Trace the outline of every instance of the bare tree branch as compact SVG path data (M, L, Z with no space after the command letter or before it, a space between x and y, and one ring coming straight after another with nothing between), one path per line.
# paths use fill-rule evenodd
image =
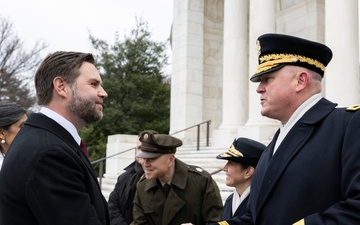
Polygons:
M35 96L30 95L31 92L29 88L26 84L30 78L33 78L33 75L29 75L39 64L41 61L40 54L48 45L41 41L37 41L30 50L25 50L24 45L18 35L14 33L13 26L8 19L3 17L0 14L0 99L10 99L19 103L24 107L30 107L34 102Z

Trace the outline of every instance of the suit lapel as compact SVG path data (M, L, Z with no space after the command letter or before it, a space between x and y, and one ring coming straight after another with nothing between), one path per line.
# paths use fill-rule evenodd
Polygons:
M308 126L304 126L304 124L299 124L299 122L294 125L294 126L278 148L276 152L268 163L264 177L262 181L257 201L257 213L262 206L267 197L268 197L277 181L284 171L287 166L291 161L291 160L302 147L306 142L311 135L313 131L313 127ZM298 137L295 139L288 137ZM273 143L272 148L273 148L275 143Z
M70 133L59 124L55 121L48 117L40 113L34 113L29 116L29 117L25 124L27 124L31 126L36 127L47 130L49 132L54 134L72 149L73 149L76 154L80 157L86 166L89 172L96 181L98 184L98 180L94 171L87 157L82 152L82 150L80 146L76 142Z
M251 207L252 211L254 210L258 211L259 208L260 210L260 205L268 194L263 184L264 183L264 179L267 174L267 169L272 158L273 152L274 147L280 131L278 130L275 134L273 140L272 140L264 151L260 158L255 170L251 183L251 193L250 198L252 199L251 204L252 202Z
M269 163L272 157L274 146L277 139L279 135L279 129L275 134L273 140L272 140L264 151L260 158L255 170L251 183L251 192L254 193L260 192L259 190L262 185L263 180ZM256 195L251 195L254 196Z
M75 152L80 156L82 160L85 164L89 172L90 172L94 179L98 181L97 178L97 177L89 160L85 155L86 154L83 154L81 149L80 146L76 145L76 148L72 147Z

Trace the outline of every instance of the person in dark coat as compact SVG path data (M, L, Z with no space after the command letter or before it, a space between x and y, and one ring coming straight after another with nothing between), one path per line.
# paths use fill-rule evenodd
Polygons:
M108 96L102 86L102 80L94 64L95 60L91 54L76 52L61 52L50 53L42 62L35 75L35 85L38 105L41 106L40 112L31 114L15 138L6 155L0 175L0 225L108 225L109 221L107 202L101 192L97 177L87 156L87 148L79 146L82 142L78 132L87 124L100 120L103 116L103 100Z
M147 224L156 225L172 225L191 224L202 225L219 220L223 207L219 189L216 183L208 172L197 166L190 166L175 158L176 149L182 145L182 141L170 135L162 134L153 134L144 132L140 138L141 144L141 152L136 156L142 159L142 164L144 171L144 175L138 183L134 201L134 224L139 225Z
M223 159L228 161L223 169L226 174L226 179L225 184L228 186L235 187L235 193L229 195L225 202L224 207L220 220L226 220L231 218L235 216L240 216L246 213L247 209L247 205L250 193L251 181L255 168L261 155L266 147L265 145L259 142L243 137L238 138L234 140L234 141L226 153L221 154L216 157L218 159Z
M261 114L280 121L280 127L260 158L253 177L249 202L249 211L243 216L220 222L219 224L295 225L359 224L360 218L360 122L360 105L341 107L321 96L321 81L324 75L325 69L332 57L332 51L323 44L292 36L280 34L264 34L258 38L259 62L258 71L251 77L251 81L259 83L257 89L262 104Z
M114 189L111 193L108 201L110 220L110 225L128 225L132 223L133 219L133 202L136 190L136 185L139 180L144 173L144 172L140 163L141 158L136 158L132 163L125 168L125 172L118 176L117 182ZM141 144L140 140L138 139L136 144L135 151L135 155L140 152ZM155 131L148 130L148 132L159 133ZM142 136L140 132L139 137Z
M0 169L1 171L2 164L9 147L17 134L22 127L25 122L27 118L26 110L16 103L5 100L1 100L0 103Z

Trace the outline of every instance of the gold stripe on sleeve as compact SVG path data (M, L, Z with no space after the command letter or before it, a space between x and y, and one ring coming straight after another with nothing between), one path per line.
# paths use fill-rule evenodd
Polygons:
M222 221L217 223L220 225L229 225L226 221Z
M305 225L304 219L302 219L293 224L294 225Z

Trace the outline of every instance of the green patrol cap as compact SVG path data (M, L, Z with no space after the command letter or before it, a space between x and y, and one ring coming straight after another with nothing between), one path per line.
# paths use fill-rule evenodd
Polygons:
M162 134L156 134L151 132L143 131L139 139L141 143L141 151L140 153L136 155L136 157L141 158L156 158L163 154L167 154L174 153L176 152L176 148L182 146L183 142L179 139L170 135Z

